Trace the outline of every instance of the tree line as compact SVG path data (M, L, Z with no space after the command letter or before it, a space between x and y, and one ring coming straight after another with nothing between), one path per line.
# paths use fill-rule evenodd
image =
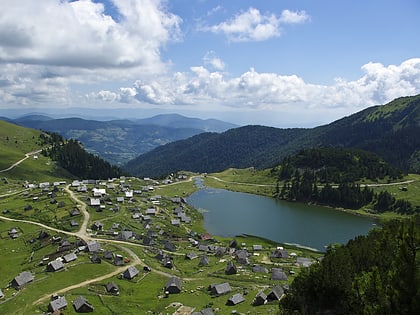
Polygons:
M110 163L93 154L86 152L79 141L71 139L67 140L55 133L48 133L48 136L44 135L41 140L42 140L44 144L49 144L49 147L43 150L42 154L49 157L73 175L79 178L99 179L119 177L126 174L118 167L110 164Z
M350 241L346 245L330 246L322 260L312 265L307 269L302 271L294 280L284 299L280 303L281 314L370 314L375 315L390 314L401 315L418 314L420 310L420 273L418 252L420 243L420 215L409 219L389 221L380 229L374 229L366 236L360 236Z
M315 148L301 150L297 155L286 157L280 165L272 169L272 174L277 174L278 180L275 195L279 199L339 207L351 209L357 209L372 204L374 212L381 213L387 211L392 211L404 214L420 213L420 207L415 207L408 201L394 198L389 192L384 191L376 193L366 185L362 185L358 182L368 179L372 181L385 180L394 180L402 177L402 172L388 164L372 153L357 149L331 148Z

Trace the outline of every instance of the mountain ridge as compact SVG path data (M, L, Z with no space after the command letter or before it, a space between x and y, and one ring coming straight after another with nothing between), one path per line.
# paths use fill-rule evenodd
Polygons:
M223 131L237 125L217 120L204 120L196 118L189 118L178 114L170 115L165 114L155 116L142 120L117 119L104 121L74 117L54 119L44 115L31 113L11 121L19 125L31 128L58 133L64 137L70 139L76 139L82 142L86 150L91 153L96 154L108 161L116 165L121 165L141 154L146 152L158 146L171 142L187 138L192 136L209 130L214 131Z
M298 128L284 129L261 126L246 126L232 129L218 135L199 135L181 142L171 143L155 149L128 162L124 168L135 175L157 177L180 170L186 170L200 172L214 172L233 167L241 168L248 167L267 168L279 163L286 156L304 148L325 146L357 148L376 153L389 163L404 170L420 171L420 167L412 165L413 161L417 163L420 157L420 137L416 137L420 132L420 95L395 99L388 104L373 106L349 116L344 117L329 124L313 128ZM273 142L266 143L269 139Z

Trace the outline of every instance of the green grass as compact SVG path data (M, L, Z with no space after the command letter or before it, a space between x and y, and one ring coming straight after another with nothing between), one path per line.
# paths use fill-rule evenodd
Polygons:
M41 132L36 130L31 129L22 127L0 120L0 170L5 169L25 156L25 153L31 152L37 150L41 148L36 142Z
M272 177L269 169L257 171L252 168L248 169L235 169L231 168L222 172L209 174L204 177L205 185L210 187L231 190L240 192L257 194L261 195L272 196L275 190L276 182L276 178Z

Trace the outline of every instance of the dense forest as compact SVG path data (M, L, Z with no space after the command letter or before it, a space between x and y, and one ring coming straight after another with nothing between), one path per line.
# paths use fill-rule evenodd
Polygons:
M278 179L275 195L279 199L339 207L350 209L358 209L371 203L373 212L380 213L387 211L392 211L402 214L420 213L420 208L413 206L409 201L394 198L389 192L383 191L377 194L367 186L359 183L367 179L371 181L386 180L394 180L402 177L402 172L382 160L375 154L358 149L330 148L302 149L298 154L284 158L281 164L275 167L271 171Z
M400 170L384 161L377 155L373 153L359 149L328 147L304 149L296 154L285 157L278 167L273 168L272 173L278 172L279 180L290 180L296 171L303 172L303 171L310 172L319 183L341 183L356 182L365 179L372 181L387 178L391 180L402 178L403 174Z
M279 304L283 314L364 314L381 315L385 314L400 315L420 314L420 260L418 255L420 243L420 216L415 216L409 219L390 221L381 228L371 230L367 236L360 236L350 241L345 245L330 246L323 259L298 275L294 280L284 299Z
M80 142L72 139L66 140L56 133L48 133L48 135L41 135L40 139L43 144L49 144L49 148L42 151L42 154L49 157L56 162L63 168L78 178L91 179L102 179L118 177L124 175L123 171L119 168L110 164L99 157L85 151Z
M129 172L137 176L160 177L179 170L186 170L200 172L214 172L221 171L230 167L239 168L254 167L260 169L269 168L281 162L283 158L304 148L327 147L357 148L376 153L385 161L401 169L405 172L420 172L420 113L420 95L415 96L399 98L385 105L374 106L326 125L308 129L299 128L293 129L284 129L260 126L248 126L232 129L222 133L205 133L180 141L173 142L157 148L127 163L125 167Z

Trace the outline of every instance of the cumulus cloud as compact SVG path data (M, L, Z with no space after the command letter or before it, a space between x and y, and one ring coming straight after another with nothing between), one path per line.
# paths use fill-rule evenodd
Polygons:
M226 35L228 39L235 42L254 41L263 41L273 37L277 37L281 35L281 24L293 24L302 23L309 20L310 18L305 11L295 12L284 10L279 16L272 13L262 14L258 9L250 7L247 11L238 14L229 20L212 26L202 27L201 30L216 33L222 33Z
M77 90L73 89L74 85L83 85L107 81L132 81L139 72L146 77L166 72L169 67L161 58L160 51L168 42L181 40L180 26L182 19L166 10L165 0L112 0L114 15L108 15L103 3L91 0L45 0L41 1L25 0L1 0L0 8L0 101L7 106L36 104L38 103L60 105L80 101ZM131 98L129 91L125 89L111 94L105 92L95 95L99 101L123 101Z
M126 67L141 67L148 71L158 71L162 66L158 50L170 40L179 38L181 18L165 11L159 0L114 0L113 4L121 17L117 20L105 13L104 5L90 0L67 1L59 0L45 0L41 1L25 0L1 0L0 5L0 62L16 63L91 68Z
M217 57L214 51L210 51L206 53L206 54L203 58L204 65L208 65L215 69L216 70L224 70L225 66L225 64L221 59Z
M308 83L296 75L282 75L274 73L259 73L255 69L251 69L238 77L231 78L219 71L210 71L202 66L192 67L188 73L175 73L171 79L154 80L150 82L136 82L132 88L134 89L131 101L136 102L144 102L157 105L193 105L198 109L202 107L209 109L207 105L211 104L215 107L245 110L261 110L305 112L309 110L339 110L343 113L351 113L371 105L382 104L388 102L397 97L416 94L420 93L420 58L405 61L399 65L393 65L385 66L379 63L369 63L362 66L363 76L356 81L348 81L338 78L335 83L329 86Z

